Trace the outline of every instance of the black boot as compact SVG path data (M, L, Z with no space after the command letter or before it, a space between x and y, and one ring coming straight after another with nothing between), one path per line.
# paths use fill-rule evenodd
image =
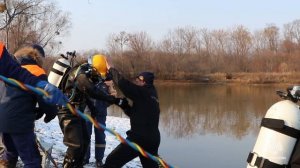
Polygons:
M79 160L74 158L75 157L71 157L67 155L66 155L63 162L63 168L83 168L83 164L82 161Z

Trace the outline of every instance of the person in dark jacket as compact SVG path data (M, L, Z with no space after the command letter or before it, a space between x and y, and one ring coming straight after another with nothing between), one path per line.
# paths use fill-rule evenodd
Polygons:
M25 69L20 66L10 55L1 41L0 44L0 75L2 75L5 77L12 78L20 81L26 84L33 85L31 86L36 86L43 89L51 95L48 97L43 97L47 103L64 105L65 104L67 100L63 94L58 88L44 80L37 77L33 75Z
M83 112L86 106L90 109L93 117L96 116L95 112L97 112L96 108L102 108L100 107L94 107L98 104L95 104L94 100L99 101L104 101L109 104L115 103L117 100L114 96L110 95L107 91L107 87L101 74L104 68L107 74L106 61L103 55L96 55L91 59L89 63L85 63L73 68L63 77L62 84L63 92L70 96L69 101L78 109ZM62 108L58 114L59 121L61 129L64 135L63 143L68 146L65 157L63 163L63 168L82 168L84 163L84 157L87 151L89 143L89 136L87 131L86 122L85 120L79 117L74 115L66 108Z
M139 145L148 152L154 155L158 156L158 150L160 143L160 133L158 128L159 122L159 116L160 112L158 99L157 92L153 83L154 78L154 74L150 72L143 72L139 74L136 78L134 83L126 79L114 68L110 68L109 72L112 76L114 82L117 87L122 91L126 98L131 99L133 103L131 108L125 103L122 105L119 104L123 109L125 113L129 116L130 120L131 128L127 133L127 139ZM140 157L141 163L144 168L155 168L159 166L156 162L144 157L138 152L133 149L127 145L121 143L107 156L106 161L103 168L120 168L128 162L138 156ZM127 101L124 98L122 102Z
M56 106L47 104L42 97L19 89L14 86L6 85L1 84L0 92L1 90L0 101L0 130L3 134L3 142L5 147L5 151L3 157L5 161L2 166L9 168L15 167L19 156L23 162L25 168L41 168L41 158L38 147L36 143L36 138L34 132L34 122L37 116L41 116L45 114L44 120L46 123L52 120L56 115L58 110ZM45 55L41 53L36 49L32 47L24 47L16 52L15 56L18 62L33 75L42 81L46 81L47 77L45 71L41 68L43 61Z

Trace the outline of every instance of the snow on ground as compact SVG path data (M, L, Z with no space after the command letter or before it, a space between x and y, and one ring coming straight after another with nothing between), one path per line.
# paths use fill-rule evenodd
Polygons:
M59 167L62 167L63 159L67 148L63 143L63 135L59 126L59 123L57 117L47 124L43 122L43 119L36 121L36 126L35 131L37 135L41 140L42 141L53 144L52 155L52 156L57 163L58 163ZM121 118L108 116L107 119L106 123L107 127L113 129L117 132L123 137L125 138L126 136L126 131L129 130L130 126L129 119L125 118ZM105 157L103 161L105 161L106 156L120 143L115 136L107 132L106 133L106 143ZM94 150L94 135L92 135L91 145L91 154L90 163L87 165L85 165L85 168L91 168L95 167ZM123 168L139 168L143 166L141 166L139 158L137 158L126 164Z

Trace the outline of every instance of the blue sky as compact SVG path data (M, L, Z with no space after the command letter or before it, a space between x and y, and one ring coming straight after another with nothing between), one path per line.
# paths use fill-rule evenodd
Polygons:
M239 25L243 25L252 31L262 28L271 23L275 24L280 28L285 24L300 18L300 1L296 0L211 0L57 0L58 7L64 11L70 12L72 25L69 36L62 38L62 42L65 50L76 50L105 49L107 37L112 33L118 33L123 30L130 33L142 31L146 31L152 39L156 41L162 39L169 31L179 27L192 26L198 28L218 29L221 28L227 29Z

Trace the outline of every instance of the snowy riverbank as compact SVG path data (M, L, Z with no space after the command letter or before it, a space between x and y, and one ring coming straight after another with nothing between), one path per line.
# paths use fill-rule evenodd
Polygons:
M54 144L53 145L52 156L57 163L58 163L59 167L61 167L66 149L67 149L65 145L62 143L63 137L61 130L59 126L57 117L49 123L45 124L42 119L38 120L36 123L36 133L39 138L48 143ZM126 132L130 127L129 119L125 118L121 118L108 116L106 124L107 124L107 127L113 129L119 133L124 137L126 137ZM116 137L111 134L107 132L106 133L106 141L107 141L104 160L109 153L119 144L119 142ZM91 158L89 164L84 167L86 168L90 168L95 167L94 150L94 136L92 136ZM141 167L140 162L138 158L135 159L124 166L126 168L136 168Z

